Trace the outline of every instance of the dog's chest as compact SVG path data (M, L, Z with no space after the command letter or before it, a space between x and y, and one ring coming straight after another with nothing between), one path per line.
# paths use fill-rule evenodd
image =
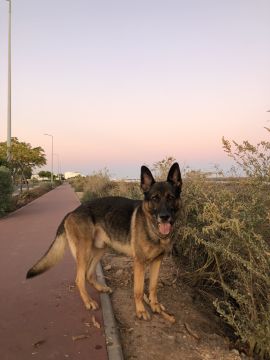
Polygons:
M134 248L134 252L136 257L142 260L146 263L150 263L151 262L155 259L169 251L171 247L171 243L170 239L162 240L163 241L158 241L155 243L149 242L149 240L145 237L143 240L142 238L136 243L135 241Z

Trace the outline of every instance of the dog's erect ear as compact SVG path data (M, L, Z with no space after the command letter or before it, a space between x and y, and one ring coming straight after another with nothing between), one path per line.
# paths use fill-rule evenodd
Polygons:
M171 167L168 174L167 179L167 181L174 185L175 186L179 189L179 194L180 194L182 186L182 181L181 174L180 170L179 165L178 163L174 163Z
M153 184L155 183L155 181L151 172L146 166L142 166L141 169L141 187L144 193L148 192Z

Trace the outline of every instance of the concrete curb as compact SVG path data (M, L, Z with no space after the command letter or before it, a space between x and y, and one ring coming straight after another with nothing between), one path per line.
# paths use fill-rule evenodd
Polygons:
M100 293L101 304L103 315L103 319L104 323L107 348L108 356L109 360L124 360L122 349L119 337L119 332L116 323L112 308L110 297L107 293ZM98 263L96 271L98 280L101 284L106 285L106 284L102 268L100 263Z

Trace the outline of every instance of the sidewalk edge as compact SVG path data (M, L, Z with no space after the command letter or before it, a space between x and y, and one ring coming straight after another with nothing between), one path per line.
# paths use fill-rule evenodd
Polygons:
M117 327L115 319L113 312L111 301L109 295L106 293L100 293L101 304L106 338L107 349L109 360L124 360L121 343L120 343L118 327ZM101 264L98 263L96 271L99 282L105 285L106 284Z

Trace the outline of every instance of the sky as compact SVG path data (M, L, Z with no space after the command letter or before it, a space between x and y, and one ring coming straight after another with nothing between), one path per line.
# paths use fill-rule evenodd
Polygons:
M85 175L107 167L113 177L138 178L141 164L151 164L172 155L182 167L211 171L217 163L221 169L227 170L231 163L222 148L222 137L240 142L246 140L256 143L269 136L263 126L270 126L270 52L270 0L260 0L81 0L12 0L12 135L34 146L42 146L49 162L43 169L51 169L51 139L43 133L53 134L54 141L54 168L58 168L58 158L62 172L77 171ZM0 0L0 141L6 141L7 103L7 71L8 1Z

